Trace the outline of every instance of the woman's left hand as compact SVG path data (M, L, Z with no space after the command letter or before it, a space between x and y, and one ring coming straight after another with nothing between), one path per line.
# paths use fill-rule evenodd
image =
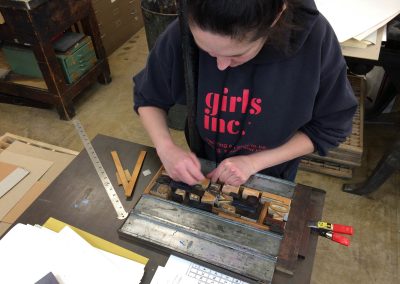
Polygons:
M208 174L207 177L211 179L213 183L219 181L229 185L238 186L246 182L251 175L257 173L251 161L250 156L240 155L242 156L237 156L228 158L222 161L218 166L218 167Z

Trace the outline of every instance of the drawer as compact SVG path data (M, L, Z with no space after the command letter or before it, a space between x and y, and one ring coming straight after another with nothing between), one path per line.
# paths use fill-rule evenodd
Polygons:
M73 66L81 64L81 63L95 55L94 47L92 42L90 39L90 41L83 45L78 49L74 52L64 58L65 64L68 68L73 68Z
M89 58L82 59L79 64L76 64L69 68L64 69L64 71L68 83L72 83L75 81L85 73L93 66L94 66L97 60L98 59L94 56L93 56Z

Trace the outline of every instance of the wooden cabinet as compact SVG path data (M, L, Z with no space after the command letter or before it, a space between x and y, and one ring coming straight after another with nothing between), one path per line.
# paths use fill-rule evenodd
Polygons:
M14 1L10 0L0 0L0 11L4 18L6 24L0 25L0 39L4 42L9 42L29 45L34 54L42 73L45 84L45 88L15 83L11 80L0 80L0 95L4 94L22 97L35 100L55 106L61 119L69 120L76 114L72 102L73 98L80 94L87 87L97 81L106 84L111 81L109 66L101 39L98 25L90 0L60 0L56 1L42 0ZM63 58L59 59L52 45L52 39L71 29L81 32L90 37L96 56L96 60L92 66L87 65L94 58L88 58L80 52L81 58L77 58L78 65L72 64L72 71L65 76L62 63L71 68L71 62ZM81 71L85 68L84 75L80 76L73 75Z
M105 0L93 0L92 3L96 16L103 44L107 55L109 55L127 41L143 27L143 19L140 4L141 0L119 0L115 1Z

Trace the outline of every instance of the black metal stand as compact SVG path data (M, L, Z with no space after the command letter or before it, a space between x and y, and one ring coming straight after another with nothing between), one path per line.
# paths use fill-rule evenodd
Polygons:
M400 34L398 27L400 24L400 14L387 26L391 32L385 46L381 48L380 53L379 60L375 62L361 59L350 58L346 58L350 69L354 68L353 72L360 74L366 74L375 65L384 67L385 74L375 102L372 108L366 110L366 120L373 122L380 117L382 112L395 97L400 94L400 62L399 58L400 40ZM400 133L396 138L395 142L392 146L383 156L374 170L371 176L365 182L354 184L343 184L343 191L355 194L362 195L374 192L393 174L393 172L400 169ZM389 124L395 126L399 124L398 118ZM379 118L377 122L379 123Z
M385 154L381 159L371 175L365 182L356 184L345 184L343 187L343 191L350 193L361 195L367 194L376 191L395 171L400 169L400 135L398 135L394 144Z
M359 195L364 195L376 191L396 170L400 169L400 135L398 135L394 144L383 156L374 170L371 176L365 181L361 183L351 184L343 184L343 191ZM395 97L399 93L395 85L398 85L398 81L393 81L386 71L383 80L377 98L372 108L366 110L366 120L374 123L375 119L379 124L379 118L383 116L381 113L386 107ZM395 127L398 122L395 118L395 121L391 121L390 125Z

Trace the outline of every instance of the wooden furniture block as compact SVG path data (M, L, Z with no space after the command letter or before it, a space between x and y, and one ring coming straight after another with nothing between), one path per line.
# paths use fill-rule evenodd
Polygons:
M113 160L117 171L117 177L119 177L119 181L121 181L121 183L124 189L124 191L126 191L128 187L128 181L126 177L125 172L120 161L118 154L116 151L112 151L111 154ZM118 181L118 178L117 179Z
M125 196L127 197L131 197L133 193L135 185L140 173L140 170L142 166L146 155L146 151L141 151L137 160L131 176L131 180L129 182L125 191Z
M107 85L111 80L109 66L101 39L99 30L94 11L91 4L91 0L61 0L57 1L41 0L20 1L2 0L0 4L0 13L4 16L5 24L0 25L0 37L4 43L11 42L23 43L29 45L35 56L44 79L46 87L18 84L11 80L0 80L0 93L25 98L55 106L61 119L70 120L75 114L72 100L90 85L97 81ZM52 45L52 40L64 32L72 29L90 36L92 40L97 59L96 63L82 76L69 85L65 78L62 67L59 63L54 49Z
M242 197L243 199L247 199L248 196L253 196L257 198L259 198L260 194L260 192L256 190L248 188L244 188L242 192Z

